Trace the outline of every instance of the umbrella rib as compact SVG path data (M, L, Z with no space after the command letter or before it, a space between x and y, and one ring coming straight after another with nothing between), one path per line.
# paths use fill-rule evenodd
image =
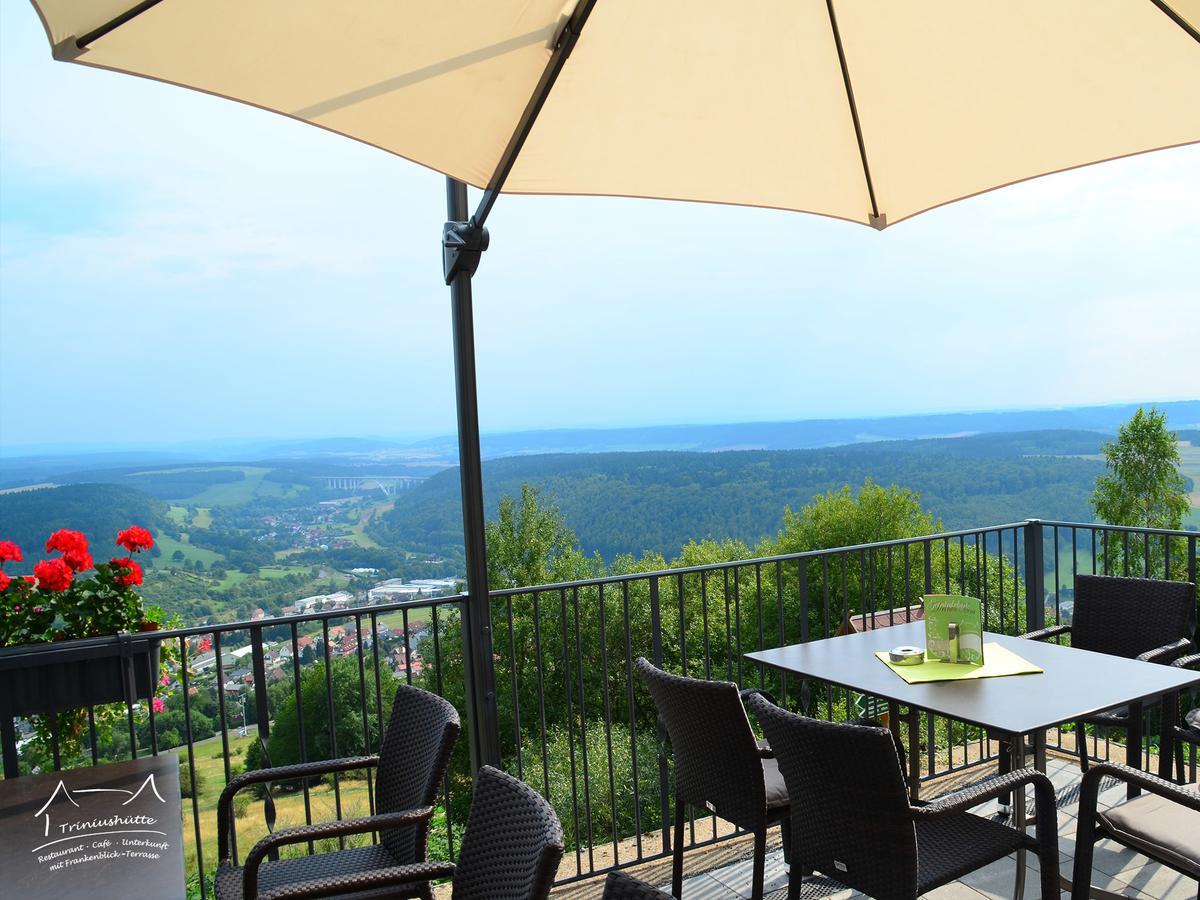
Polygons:
M581 0L564 24L549 60L540 78L485 190L471 222L473 226L480 227L484 224L516 161L527 138L567 59L570 55L597 0Z
M1200 33L1192 26L1180 15L1171 8L1165 0L1150 0L1153 4L1183 30L1194 40L1200 43Z
M111 20L76 39L75 43L78 49L83 50L87 48L89 44L105 36L159 3L162 0L144 0L115 17Z
M826 5L839 60L842 77L851 115L871 206L871 224L880 229L886 222L879 212L862 130L846 58L832 0L826 0Z

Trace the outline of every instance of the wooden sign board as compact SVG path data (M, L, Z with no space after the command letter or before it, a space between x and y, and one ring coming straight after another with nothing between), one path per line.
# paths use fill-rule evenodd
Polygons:
M186 897L185 885L178 758L171 753L124 762L0 781L0 875L3 895L24 900L95 900L112 897L169 899Z

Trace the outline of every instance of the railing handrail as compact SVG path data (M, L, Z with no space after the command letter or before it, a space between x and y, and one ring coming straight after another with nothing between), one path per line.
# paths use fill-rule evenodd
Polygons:
M491 595L494 599L533 593L549 592L573 588L684 575L738 567L748 567L851 553L897 546L928 543L963 537L1022 529L1034 519L1018 522L867 543L738 560L723 561L692 566L620 574L566 582L492 590Z
M783 554L709 563L691 566L599 576L593 578L499 589L489 592L492 599L504 599L525 595L673 577L736 568L760 566L909 545L942 542L956 538L1019 530L1033 523L1047 527L1155 535L1191 539L1200 539L1200 532L1194 531L1040 519L1027 519L1022 521L941 532L933 534ZM377 615L406 610L421 610L434 606L461 605L467 598L465 592L433 598L407 600L307 613L221 623L211 623L175 629L139 633L139 636L164 639L284 626L293 623L308 623L371 614ZM113 640L119 640L121 635L110 635Z
M140 632L140 636L150 636L162 639L212 634L216 632L239 631L261 628L284 627L294 623L318 622L330 619L340 619L363 615L388 613L405 610L423 610L433 606L457 605L466 600L466 595L461 593L422 600L409 600L363 606L356 606L302 614L275 616L268 618L222 623L212 623L175 629L150 632ZM121 635L110 635L116 640Z
M1124 526L1101 523L1084 523L1050 520L1037 520L1044 526L1059 527L1142 534L1151 534L1172 537L1192 538L1193 539L1200 538L1200 531L1155 528L1142 526Z

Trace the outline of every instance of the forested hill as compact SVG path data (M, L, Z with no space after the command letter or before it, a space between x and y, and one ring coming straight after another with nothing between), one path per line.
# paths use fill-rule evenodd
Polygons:
M0 494L0 537L15 541L24 550L25 566L21 571L27 570L35 559L45 558L44 545L50 533L61 528L82 531L87 537L97 561L119 554L114 542L118 532L132 525L141 525L156 534L178 532L166 516L167 505L141 492L127 487L108 484L77 484L51 488Z
M553 496L587 552L598 550L607 560L622 552L653 550L672 556L690 539L734 537L751 543L778 531L785 506L801 507L816 495L870 478L885 485L894 483L921 492L923 505L951 528L997 524L1031 517L1090 520L1089 499L1101 462L1073 457L1098 454L1105 437L1094 432L1051 431L983 435L963 438L872 443L817 450L561 454L500 459L484 463L484 478L489 517L494 514L501 495L519 495L522 482L531 482ZM378 522L379 537L395 544L456 555L462 553L458 471L451 468L398 498L395 508Z

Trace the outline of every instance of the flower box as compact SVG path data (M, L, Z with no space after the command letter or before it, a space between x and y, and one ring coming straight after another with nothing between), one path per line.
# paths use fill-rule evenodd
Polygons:
M23 645L0 649L0 706L7 706L10 715L21 716L66 711L83 707L119 702L131 703L153 697L158 684L161 654L161 639L152 632Z

